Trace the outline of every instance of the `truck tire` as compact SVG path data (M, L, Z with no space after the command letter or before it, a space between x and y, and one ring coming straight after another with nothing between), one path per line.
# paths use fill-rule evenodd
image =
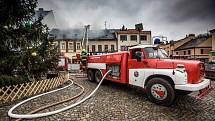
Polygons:
M176 90L176 93L179 95L187 95L191 93L192 93L192 91L188 91L180 90Z
M93 82L94 80L95 79L93 70L89 69L87 72L87 76L89 81Z
M95 82L98 83L99 83L102 78L102 75L100 71L98 70L96 70L95 75Z
M150 101L155 103L159 105L168 106L170 106L175 100L175 92L171 84L166 80L162 78L157 78L159 77L150 79L146 85L146 92L148 97Z

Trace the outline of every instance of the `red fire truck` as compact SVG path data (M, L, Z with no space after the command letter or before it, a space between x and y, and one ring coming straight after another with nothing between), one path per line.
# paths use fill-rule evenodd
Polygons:
M61 55L60 57L59 55L58 69L62 71L67 70L68 70L68 64L70 63L70 59L67 57L63 55Z
M201 97L211 90L210 80L204 78L204 65L202 62L193 60L181 60L169 59L165 51L164 50L152 45L140 45L132 47L127 51L119 52L110 54L89 56L87 65L88 71L87 70L88 76L88 80L93 81L99 82L104 74L109 70L113 72L104 79L116 82L138 86L144 88L149 99L151 101L157 104L167 106L172 104L177 96L175 95L180 94L185 95L190 93L194 91L198 91L200 92L198 96Z

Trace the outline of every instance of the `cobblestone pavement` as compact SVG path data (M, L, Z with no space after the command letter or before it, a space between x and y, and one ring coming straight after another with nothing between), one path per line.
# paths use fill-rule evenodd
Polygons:
M179 96L175 103L170 107L160 106L150 102L147 98L143 90L139 88L127 85L119 84L111 82L104 82L94 96L85 102L78 106L61 113L54 115L46 117L34 119L32 120L39 121L43 120L48 121L68 121L72 120L77 121L77 120L88 121L93 121L102 120L100 121L109 120L115 121L124 120L128 121L131 120L139 120L141 121L146 120L151 120L158 121L156 120L167 121L171 120L194 121L199 121L204 120L215 121L215 89L203 99L199 100L195 99L194 95L195 93L185 96ZM38 98L23 105L14 112L21 113L26 113L39 107L43 105L49 104L60 100L65 99L77 94L81 89L73 85L72 87L56 93ZM87 95L95 88L97 84L90 82L85 79L77 79L75 81L84 86L86 89L85 93L78 99L50 108L40 112L45 112L55 110L66 106L72 104L77 101L81 99ZM14 119L10 119L7 115L7 111L15 104L19 102L18 101L11 105L0 106L0 120L3 121L16 120ZM213 87L215 87L215 83L213 80L212 83Z

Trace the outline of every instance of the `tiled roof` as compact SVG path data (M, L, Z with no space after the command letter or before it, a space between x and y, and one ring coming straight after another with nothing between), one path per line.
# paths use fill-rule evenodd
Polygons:
M176 51L179 50L183 50L192 48L196 47L200 44L205 41L210 37L208 36L200 36L187 42L182 45L176 49Z
M215 33L215 29L209 31L212 33Z
M50 35L54 37L56 38L54 39L67 39L82 40L84 36L84 33L85 29L83 28L81 29L69 29L65 30L53 29L50 31ZM105 29L101 30L90 30L88 34L88 38L89 40L96 39L101 39L99 40L106 39L116 39L115 33L116 29Z
M124 29L126 30L121 30L117 31L117 34L139 34L139 31L135 29L126 29L128 30ZM151 34L151 31L140 31L140 34Z

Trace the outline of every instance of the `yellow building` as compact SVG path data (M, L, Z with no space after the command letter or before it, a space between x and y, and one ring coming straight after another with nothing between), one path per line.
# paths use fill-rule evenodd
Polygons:
M105 53L112 52L116 52L117 50L117 48L116 43L117 45L116 39L117 41L115 33L117 30L115 29L106 29L102 30L94 30L90 33L88 33L93 35L89 35L88 49L88 53L89 52L93 54Z
M174 51L175 54L173 56L174 58L191 59L195 59L196 61L196 59L204 61L207 61L209 57L209 54L212 49L212 39L211 35L200 35L194 39L192 39L189 41L185 43L176 49Z
M81 53L81 52L83 48L82 48L84 33L84 29L76 29L64 30L54 29L50 32L50 36L49 38L54 40L55 45L59 47L60 53L72 59L73 56L76 56L77 53ZM115 30L111 29L107 29L103 30L90 30L88 34L88 42L86 42L88 46L89 47L83 49L87 49L90 54L104 53L111 52L115 52L117 49L116 43L117 41L115 34ZM85 41L87 41L86 38Z
M181 46L185 43L190 41L191 40L195 38L195 35L194 34L190 34L188 35L184 38L176 41L170 41L169 43L165 44L160 44L159 47L163 48L167 53L169 56L175 56L176 54L174 50Z

